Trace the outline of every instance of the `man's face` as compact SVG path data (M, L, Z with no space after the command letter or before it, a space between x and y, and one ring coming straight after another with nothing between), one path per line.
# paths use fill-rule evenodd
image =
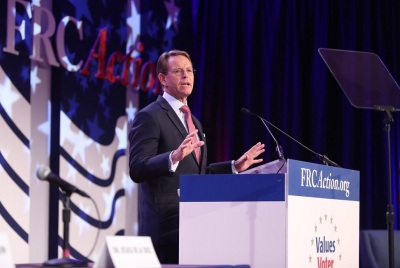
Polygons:
M194 81L194 73L192 65L189 59L181 55L171 56L168 60L168 65L169 65L167 74L160 74L159 78L161 82L164 86L164 91L171 95L177 99L183 102L191 93L193 89Z

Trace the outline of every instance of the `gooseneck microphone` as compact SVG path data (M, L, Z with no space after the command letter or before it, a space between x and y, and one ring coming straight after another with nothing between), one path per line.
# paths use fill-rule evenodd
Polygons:
M298 141L282 130L271 123L265 119L253 113L249 110L245 108L241 108L241 112L247 114L254 116L258 118L263 121L264 125L267 125L264 123L266 123L274 128L304 148L315 155L326 165L328 165L336 167L340 167L338 164L332 161L325 155L320 154L312 150ZM271 133L268 128L267 128L270 133ZM274 137L275 143L276 141Z
M50 168L46 167L40 167L37 171L37 176L40 180L47 181L58 186L63 191L68 194L76 193L84 197L86 197L90 198L90 196L86 193L73 185L62 179L57 175L50 170Z
M281 146L278 143L276 139L264 121L265 121L264 119L257 115L253 113L249 110L245 108L241 108L241 112L245 114L248 114L256 117L259 118L264 125L265 127L268 131L270 135L273 139L276 144L276 151L278 154L279 158L285 162L286 162L286 160L283 154L283 150Z

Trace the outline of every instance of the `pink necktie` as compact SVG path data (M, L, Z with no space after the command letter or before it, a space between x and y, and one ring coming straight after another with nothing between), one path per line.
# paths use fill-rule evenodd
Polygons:
M185 115L185 117L189 133L193 132L195 129L195 127L193 123L191 113L189 107L186 105L184 105L180 107L180 109ZM200 149L198 146L195 150L195 153L197 161L200 165ZM192 139L192 141L193 143L198 141L197 138L197 136L193 136Z

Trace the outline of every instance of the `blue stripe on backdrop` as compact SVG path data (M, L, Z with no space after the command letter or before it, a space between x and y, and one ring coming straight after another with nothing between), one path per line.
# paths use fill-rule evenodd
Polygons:
M2 217L13 230L17 233L19 237L27 243L28 243L29 234L19 225L9 213L0 201L0 214Z
M103 179L96 176L92 174L85 168L74 160L70 154L63 148L60 145L60 155L66 159L77 171L90 181L99 186L105 187L110 186L113 182L115 176L116 166L117 162L120 157L125 156L125 149L121 149L115 152L115 153L112 160L110 174L108 178L107 179Z
M1 152L0 153L0 165L6 172L16 185L28 196L29 196L29 187L23 180L14 170L8 163Z
M96 228L105 229L109 228L112 224L114 219L117 208L116 203L119 199L125 196L125 190L123 189L119 189L115 194L112 199L111 204L112 202L110 213L107 220L105 221L101 221L101 219L96 219L87 214L83 211L73 202L70 203L71 211L72 211L86 222L92 226ZM60 200L63 200L63 198L60 194Z
M0 114L4 120L13 132L21 141L27 148L30 148L30 142L29 140L16 125L8 115L1 104L0 105Z

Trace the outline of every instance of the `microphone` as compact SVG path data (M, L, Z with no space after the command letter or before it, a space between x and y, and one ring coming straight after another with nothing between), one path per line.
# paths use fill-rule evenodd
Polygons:
M83 191L78 189L78 188L62 179L57 175L50 170L50 168L46 167L40 167L37 171L37 176L40 180L47 181L56 185L69 195L73 193L76 193L84 197L91 198L88 194Z
M281 146L278 143L276 139L266 124L265 125L264 119L257 115L253 113L249 110L245 108L241 108L241 112L245 114L248 114L256 117L260 119L264 125L265 127L268 131L270 135L273 139L276 144L276 150L278 154L279 158L285 162L286 162L285 158L283 154L283 150Z
M241 108L241 112L247 114L258 117L258 118L264 122L271 126L301 146L318 157L325 165L335 166L336 167L340 167L338 164L332 161L325 155L320 154L312 150L298 141L282 130L271 123L265 119L253 113L249 110L245 108Z

